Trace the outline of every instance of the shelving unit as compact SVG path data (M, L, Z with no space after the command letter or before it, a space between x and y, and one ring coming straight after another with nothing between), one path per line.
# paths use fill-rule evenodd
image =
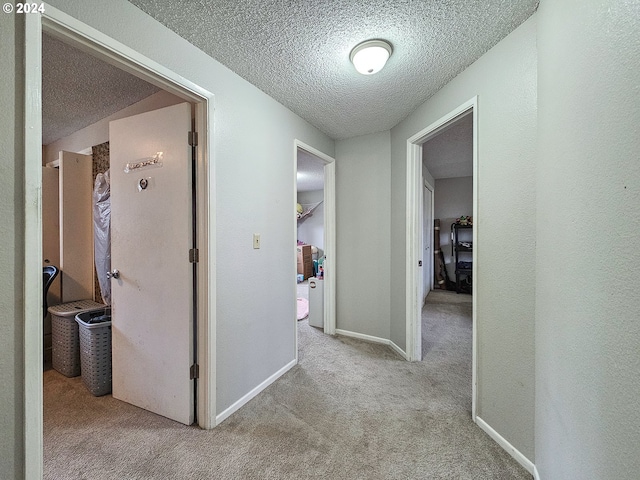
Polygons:
M303 212L301 213L296 213L296 217L298 222L302 221L303 220L307 217L311 215L312 215L312 213L319 205L323 203L323 199L321 201L316 203L310 204L300 204L303 208Z
M452 250L452 256L454 259L456 283L456 293L471 293L471 278L473 266L472 265L472 258L473 246L470 239L473 226L454 223L451 226ZM469 287L462 287L462 281L465 276L468 280ZM460 234L469 230L469 235L463 235L464 240L460 240ZM469 240L465 239L469 236Z

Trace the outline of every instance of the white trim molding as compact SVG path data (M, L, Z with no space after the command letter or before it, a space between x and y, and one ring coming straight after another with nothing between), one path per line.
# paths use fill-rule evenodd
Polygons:
M42 115L42 65L41 61L42 43L42 25L39 15L25 15L25 126L24 130L25 180L24 188L25 202L25 249L23 294L24 298L24 372L25 376L24 395L25 479L40 479L43 475L43 369L42 365L43 351L42 305L43 286L41 273L42 263Z
M275 381L286 373L297 364L297 360L294 359L287 364L250 391L222 412L216 416L216 424L217 426L255 397Z
M340 335L358 339L373 343L381 344L385 345L389 345L390 340L379 337L369 335L351 331L340 329L336 329L336 335Z
M399 346L394 343L393 341L389 340L389 344L388 342L389 347L404 359L407 360L407 356L406 352L402 350Z
M328 268L325 268L324 313L325 334L335 335L336 327L336 270L337 247L336 234L336 166L334 161L326 164L324 168L325 175L324 194L324 232L325 262L328 262ZM327 256L327 247L329 247L329 253Z
M340 329L336 329L335 334L353 338L373 343L385 345L389 347L395 352L399 355L406 360L407 356L406 352L404 351L391 340L360 333Z
M421 345L421 333L422 289L421 285L423 281L421 268L418 266L421 259L421 225L420 210L422 183L422 151L420 138L414 139L414 135L407 142L406 203L407 207L406 218L406 296L405 304L406 314L406 350L409 361L420 361L422 352Z
M508 453L524 468L536 478L538 478L535 466L531 461L496 431L487 423L478 416L476 416L475 423Z
M533 474L534 480L540 480L540 477L536 466L534 463L533 470Z
M472 236L473 247L472 256L473 267L472 272L472 284L475 292L472 296L472 418L475 420L477 412L478 378L477 370L478 366L478 321L477 317L478 293L477 287L478 283L478 271L481 266L478 261L478 248L483 248L478 243L478 230L481 228L476 220L479 218L478 213L479 198L478 153L478 97L476 96L468 102L472 104L473 126L472 125L473 136L473 188L473 200L472 213L474 221L474 226Z

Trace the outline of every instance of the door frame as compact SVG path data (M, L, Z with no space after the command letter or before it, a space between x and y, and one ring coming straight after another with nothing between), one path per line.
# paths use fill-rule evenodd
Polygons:
M428 271L428 286L427 295L424 295L424 285L423 283L421 292L422 298L422 303L424 304L426 297L431 290L433 290L434 278L434 261L433 254L434 237L433 228L435 189L427 180L423 178L423 187L421 190L422 196L421 201L420 212L419 214L422 219L423 227L421 231L421 235L424 230L424 199L426 195L431 196L430 207L431 205L429 220L430 218L431 240L429 246L430 256L429 254ZM424 238L421 237L421 243L423 250L423 256L424 254ZM423 269L425 263L423 259ZM420 334L418 338L421 338L421 331ZM421 322L419 322L421 328Z
M324 201L323 205L324 217L324 247L325 257L329 259L328 264L329 268L324 270L324 333L335 336L336 324L336 242L335 163L335 159L324 153L295 138L294 143L293 182L293 190L291 211L294 212L297 201L297 184L296 177L298 161L297 156L299 148L317 157L325 163L324 170ZM295 344L295 352L296 364L298 360L298 326L297 316L293 315L296 327ZM297 222L294 222L293 235L293 245L297 244ZM292 257L293 272L297 272L295 253ZM297 311L297 303L295 311Z
M24 406L25 424L25 478L43 478L43 372L42 368L43 340L41 303L42 299L42 193L42 77L42 32L47 33L83 51L88 52L104 61L195 104L196 129L200 133L196 159L197 179L197 205L198 245L200 249L198 268L198 305L197 326L199 375L198 384L197 413L199 427L207 429L215 427L216 391L215 347L216 343L216 282L209 266L215 265L215 166L213 154L213 125L214 95L142 54L63 12L47 4L42 15L25 15L25 114L24 123L25 187L25 235L24 292L25 344L24 348L25 388Z
M422 289L422 273L417 263L422 258L420 250L422 244L421 191L423 187L422 174L422 145L454 121L467 114L473 114L473 213L474 221L478 216L478 95L470 99L414 135L407 140L406 203L406 304L406 350L408 361L421 361L422 339L421 335ZM472 297L472 418L475 423L478 390L477 363L477 288ZM473 231L473 244L472 261L474 266L472 274L472 284L477 286L478 256L477 240L478 234L478 226L476 222Z
M431 223L433 224L434 211L433 213L434 188L422 175L422 145L419 145L420 153L420 180L421 185L417 195L421 196L418 200L418 208L419 228L415 228L418 234L419 252L417 261L418 265L422 259L422 266L418 268L418 274L420 278L416 280L419 284L415 287L418 289L416 301L419 305L420 313L415 321L414 328L415 348L414 352L415 358L409 357L409 342L407 338L407 360L412 361L418 361L422 360L422 311L426 297L424 294L424 271L425 267L424 256L424 200L425 190L429 190L431 197ZM429 292L433 285L433 235L432 233L430 249L431 257L428 264L429 268Z

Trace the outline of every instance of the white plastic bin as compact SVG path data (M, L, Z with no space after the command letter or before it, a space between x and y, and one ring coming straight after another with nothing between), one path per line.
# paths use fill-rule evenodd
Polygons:
M312 276L309 280L309 312L308 319L309 325L320 328L324 328L324 280L313 277Z

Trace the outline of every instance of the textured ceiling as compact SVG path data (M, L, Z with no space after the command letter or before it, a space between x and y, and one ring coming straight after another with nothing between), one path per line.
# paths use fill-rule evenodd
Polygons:
M345 138L390 129L530 16L536 9L538 0L209 0L129 0L135 5L335 139ZM367 76L357 74L349 60L350 50L360 42L374 38L387 39L395 49L386 67L377 75Z
M423 163L434 179L473 176L473 115L467 114L443 130L430 140L423 144Z
M297 192L320 190L324 188L324 167L325 163L319 158L301 149L297 149Z
M67 45L47 35L43 35L43 62L42 66L43 96L42 100L43 118L43 144L47 145L98 121L158 91L157 87Z

